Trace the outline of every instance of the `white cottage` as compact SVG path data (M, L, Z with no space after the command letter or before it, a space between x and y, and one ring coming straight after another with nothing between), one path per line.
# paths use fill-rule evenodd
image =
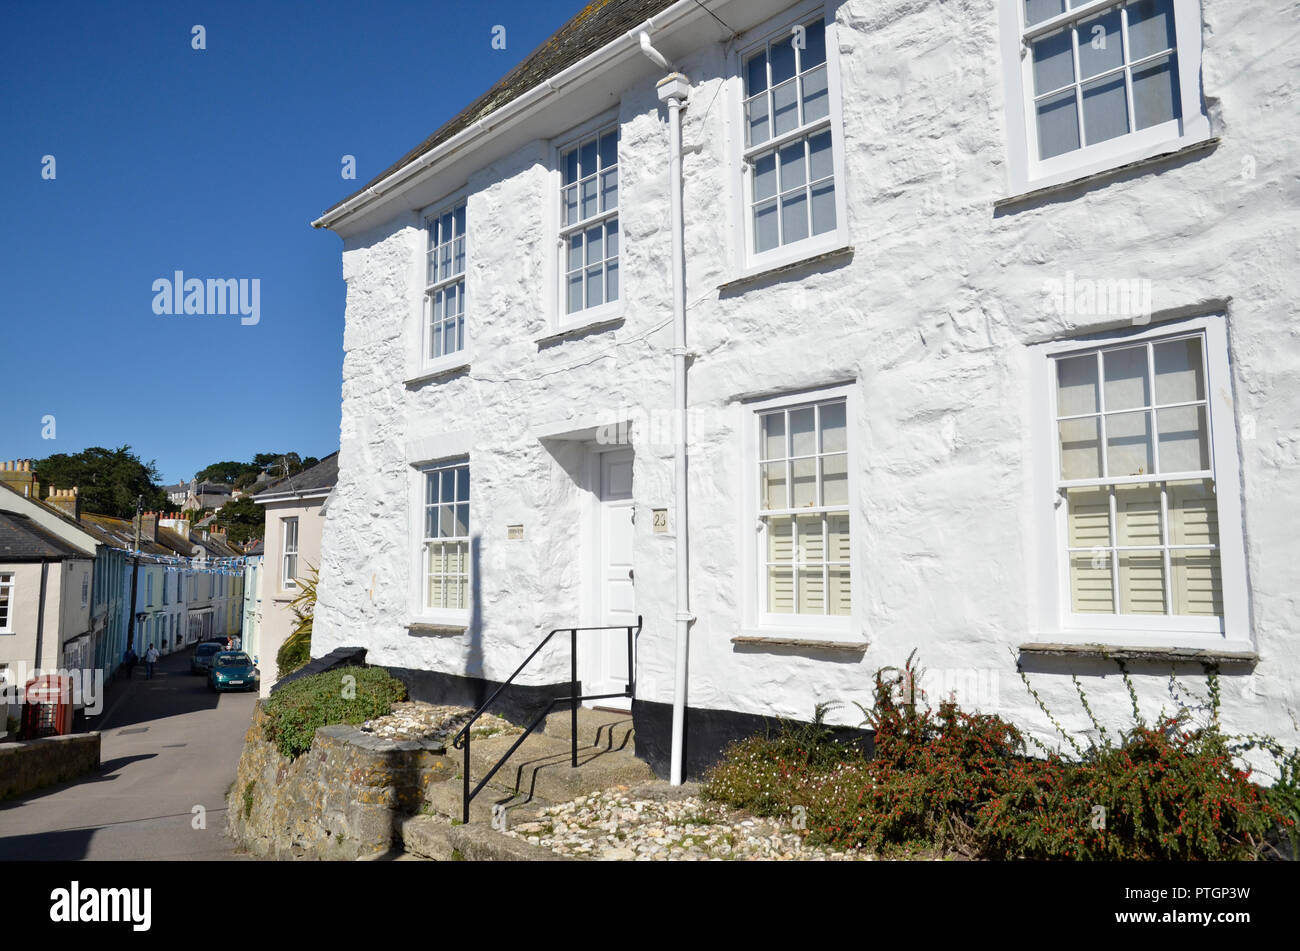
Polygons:
M1297 742L1300 400L1298 119L1293 15L1264 0L1006 0L988 3L887 0L611 0L590 4L495 87L392 167L314 222L342 236L347 299L339 482L327 520L313 654L362 645L370 661L403 671L426 698L474 700L505 679L552 627L636 624L636 747L663 776L696 775L727 741L776 716L809 719L816 701L841 701L831 720L854 725L877 670L919 652L930 691L1006 717L1052 743L1059 740L1018 676L1019 665L1066 730L1087 730L1071 674L1105 723L1132 722L1117 660L1132 673L1144 715L1193 703L1169 678L1195 688L1205 663L1221 669L1224 725ZM618 693L626 686L624 636L584 636L578 671L588 693ZM568 688L566 638L520 674L525 699Z

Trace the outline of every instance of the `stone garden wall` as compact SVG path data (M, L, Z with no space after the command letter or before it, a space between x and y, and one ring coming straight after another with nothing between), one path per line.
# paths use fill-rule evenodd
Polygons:
M0 743L0 800L55 783L67 781L98 768L100 764L101 737L99 732L42 738L28 741Z
M318 728L311 749L294 760L285 759L263 735L264 714L259 703L247 734L234 783L228 793L227 831L236 842L259 857L282 859L309 858L350 860L380 854L399 844L399 823L418 810L430 783L446 781L456 772L441 740L397 741L377 738L347 724Z

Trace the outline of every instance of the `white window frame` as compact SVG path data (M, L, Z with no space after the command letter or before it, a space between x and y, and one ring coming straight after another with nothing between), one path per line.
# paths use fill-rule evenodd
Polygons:
M89 605L91 571L88 569L82 571L81 584L81 608L85 608Z
M842 109L843 89L839 58L839 28L834 16L837 6L818 0L804 3L739 36L731 64L732 74L728 129L729 150L731 154L732 228L736 243L734 260L737 280L848 246L849 236L845 143ZM761 252L755 252L751 209L754 171L750 158L783 143L800 140L821 129L830 130L835 191L836 228ZM793 35L794 27L820 18L824 19L829 108L829 116L774 137L753 148L746 146L745 95L745 60L773 40Z
M1191 319L1157 323L1136 332L1110 331L1033 346L1031 405L1034 424L1032 446L1034 535L1037 552L1037 624L1043 636L1066 643L1100 643L1122 647L1173 647L1248 651L1253 649L1250 628L1236 427L1225 318L1219 314ZM1224 614L1222 618L1170 615L1096 615L1072 613L1069 581L1067 504L1058 489L1059 473L1055 371L1055 358L1112 346L1190 336L1203 333L1212 476L1217 509ZM1178 474L1160 475L1158 479L1179 478Z
M1202 21L1200 0L1173 0L1180 92L1181 118L1046 159L1038 160L1038 138L1034 115L1033 59L1027 40L1056 30L1061 25L1081 20L1124 4L1124 0L1088 0L1067 13L1027 28L1024 24L1024 0L999 0L999 26L1007 118L1009 187L1013 195L1061 184L1196 144L1212 137L1210 124L1201 102ZM1076 51L1075 77L1079 77Z
M745 635L842 642L856 645L863 642L861 619L865 594L859 557L855 554L861 543L862 520L857 506L858 474L861 465L855 434L858 398L856 384L846 383L786 393L741 403L737 406L743 463L740 467L742 510L739 563L743 565L744 609L742 613L742 628ZM773 614L766 611L765 537L759 505L761 418L763 413L777 409L792 409L841 399L845 402L848 482L848 513L850 521L850 613L845 616L786 614Z
M281 568L281 589L286 591L293 590L298 587L296 579L289 569L289 557L294 558L294 571L297 571L297 560L299 556L300 533L300 522L298 516L281 517L281 550L280 554ZM293 549L289 548L289 524L293 523Z
M412 468L411 530L413 561L412 617L419 622L461 627L468 625L474 596L472 584L473 529L475 515L473 501L473 463L467 452L427 461ZM470 472L469 496L465 503L470 505L469 520L465 536L445 536L446 540L466 542L467 594L465 608L431 607L428 602L428 581L425 549L426 541L426 490L429 473L468 466Z
M0 572L0 589L3 589L7 596L4 616L0 618L0 634L13 634L13 618L16 606L15 598L16 584L16 572Z
M448 372L469 365L471 361L470 309L468 303L470 261L473 250L470 225L468 188L462 188L422 210L418 216L420 251L418 258L417 285L421 290L419 295L417 325L413 334L414 344L418 351L412 367L412 374L416 379ZM428 263L431 252L428 222L448 212L453 212L462 205L465 209L465 269L444 279L429 281ZM466 296L462 304L464 324L464 343L460 350L430 358L431 333L430 322L435 293L457 283L461 283Z
M627 270L624 264L627 249L623 228L622 210L625 204L625 182L622 165L622 125L619 119L619 110L615 107L575 127L551 141L546 213L554 251L548 263L550 291L549 297L550 325L543 338L569 333L596 326L615 322L624 316L628 295ZM578 226L565 226L563 212L563 185L562 156L568 150L578 145L584 140L611 129L618 133L618 209L611 213L599 212L591 219L582 223L586 228L596 221L617 218L619 222L619 299L593 307L582 309L571 315L567 313L567 294L565 284L567 265L566 237L571 232L580 230Z

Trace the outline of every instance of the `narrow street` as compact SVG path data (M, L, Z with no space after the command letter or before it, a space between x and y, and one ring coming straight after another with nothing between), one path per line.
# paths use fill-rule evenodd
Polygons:
M190 650L163 657L150 680L145 680L143 663L137 668L134 679L109 685L103 713L90 728L102 731L101 769L70 783L50 787L0 803L0 860L149 860L220 860L241 858L225 834L225 792L233 779L243 739L252 714L256 693L216 694L209 691L204 678L189 673ZM204 828L196 828L196 806L202 807Z

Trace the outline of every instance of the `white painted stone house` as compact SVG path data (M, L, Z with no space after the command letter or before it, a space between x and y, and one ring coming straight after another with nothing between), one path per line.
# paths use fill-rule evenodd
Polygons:
M1015 671L1018 661L1068 730L1088 729L1069 675L1078 674L1099 717L1120 728L1130 722L1128 696L1106 651L1126 660L1146 715L1176 708L1168 674L1203 690L1202 661L1222 667L1224 725L1296 741L1300 401L1298 112L1293 15L1261 0L1015 0L967 2L663 0L592 4L480 101L316 223L342 236L347 300L339 483L327 520L313 654L362 645L370 662L406 670L429 696L472 699L506 678L550 628L643 620L635 689L638 752L668 773L673 700L685 705L685 774L697 773L726 740L774 716L810 718L815 701L842 701L832 721L855 724L876 670L918 652L933 687L1057 741ZM666 70L640 47L643 30L687 86L682 135L688 530L679 524L674 475L674 271L670 115L655 91ZM584 687L623 689L614 638L580 657ZM534 689L568 681L567 641L520 675ZM676 590L678 549L687 556L687 605ZM682 693L677 618L690 629Z

